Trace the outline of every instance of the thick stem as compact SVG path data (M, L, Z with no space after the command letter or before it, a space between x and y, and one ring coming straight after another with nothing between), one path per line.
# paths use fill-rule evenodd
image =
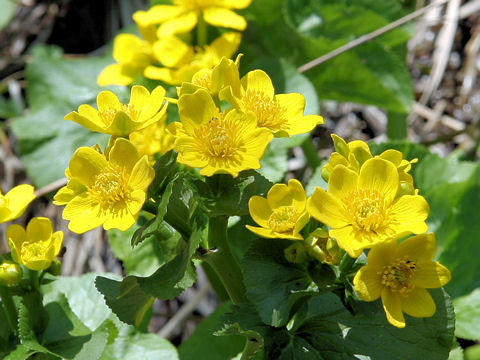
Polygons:
M197 30L197 46L202 47L202 48L207 44L208 30L207 24L204 19L202 14L198 17Z
M5 287L1 286L0 287L0 296L6 316L8 324L12 332L15 332L17 327L17 312L11 296L9 292Z
M42 295L41 289L40 288L39 275L38 271L33 270L29 270L29 272L31 284L34 289L38 294Z
M219 216L210 218L208 239L209 247L214 249L201 258L208 263L218 276L234 304L242 303L247 301L245 288L243 282L243 277L239 265L230 250L227 240L227 230L228 216Z

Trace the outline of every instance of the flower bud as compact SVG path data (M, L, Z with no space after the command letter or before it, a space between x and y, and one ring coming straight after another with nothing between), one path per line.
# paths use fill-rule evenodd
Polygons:
M21 280L23 275L23 271L21 267L17 264L11 261L4 261L0 266L0 285L5 286L13 286L18 284Z

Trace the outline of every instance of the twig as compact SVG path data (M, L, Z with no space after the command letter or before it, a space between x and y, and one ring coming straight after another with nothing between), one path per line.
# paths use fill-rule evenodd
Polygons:
M66 185L68 180L66 179L68 178L64 178L57 180L49 184L44 187L37 190L34 193L36 197L40 197L49 193L57 189Z
M401 18L374 31L364 35L334 50L311 61L299 67L298 72L302 73L311 69L341 54L388 32L427 12L432 8L443 4L450 0L443 0L429 5L413 12Z
M433 56L433 63L428 82L419 101L422 104L426 104L429 100L434 92L438 87L444 75L444 73L448 63L449 57L453 44L458 22L460 0L450 0L447 8L443 26L439 33L439 34L435 43L435 50Z
M188 302L184 304L166 324L159 330L158 335L164 338L168 338L175 329L183 323L186 319L195 309L202 300L207 294L210 289L210 283L205 283L198 291L196 295Z

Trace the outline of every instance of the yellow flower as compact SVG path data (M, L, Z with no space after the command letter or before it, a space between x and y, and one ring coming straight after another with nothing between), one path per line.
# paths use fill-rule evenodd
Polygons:
M132 86L130 100L128 104L122 104L114 93L107 91L100 92L97 97L97 102L98 110L87 104L80 105L77 112L71 112L65 116L65 120L71 120L93 131L104 133L116 136L128 136L131 132L140 130L159 121L166 112L168 104L164 103L165 97L165 89L158 85L151 93L141 85Z
M252 0L173 0L173 5L155 5L147 11L138 11L132 16L140 28L144 29L155 24L160 24L157 34L159 38L179 33L183 33L191 31L199 21L199 17L203 17L206 23L218 27L224 27L242 31L246 28L247 24L246 20L241 16L229 9L242 9L248 7Z
M166 122L167 116L166 112L161 119L153 124L141 130L133 132L129 135L130 142L135 145L139 155L146 155L151 156L158 153L162 155L164 154L173 148L174 138L170 133L166 131Z
M17 264L11 261L6 260L1 263L0 268L0 286L13 286L19 284L21 280L23 275L23 271L21 267Z
M306 210L306 195L302 185L297 179L290 179L288 185L282 184L275 184L269 191L266 198L259 196L252 196L249 201L249 210L252 218L260 227L246 225L247 229L260 236L266 238L281 238L295 240L303 240L303 236L299 233L309 220L309 216Z
M234 110L227 113L220 113L208 92L203 89L199 89L193 94L187 94L180 97L178 105L181 122L173 122L168 128L176 137L173 149L178 152L177 161L192 167L201 168L200 174L208 176L218 173L229 173L235 178L241 170L258 169L260 165L259 161L272 137L271 133L267 130L258 128L255 118L251 115L238 113Z
M142 75L145 68L155 62L152 46L149 42L143 40L132 34L119 34L114 38L113 53L113 58L118 63L109 65L100 73L97 79L98 86L117 85L121 85L125 86L130 84L138 76Z
M328 182L331 173L337 165L343 165L357 172L357 174L365 161L373 157L366 142L359 140L355 140L348 143L339 136L332 134L334 145L336 151L332 153L329 160L322 169L322 176L324 180ZM405 194L414 194L419 192L414 189L413 181L413 177L408 173L411 168L411 164L416 163L418 159L413 159L410 161L403 159L403 155L400 151L389 149L380 154L378 157L391 162L396 166L399 174L399 191Z
M230 32L222 35L216 39L209 45L207 45L203 48L189 46L179 38L174 36L163 38L154 44L154 54L163 67L149 66L146 68L144 73L145 77L156 80L160 80L173 85L179 85L185 82L191 82L195 73L202 69L210 69L219 63L222 57L229 58L236 52L241 40L241 33Z
M432 261L436 251L436 243L434 233L412 236L397 245L396 241L380 244L371 249L368 255L368 264L360 269L355 276L353 281L356 291L363 301L374 301L381 297L384 310L389 323L399 328L405 327L405 321L403 313L420 318L433 316L436 310L436 305L426 288L440 288L450 281L451 277L450 271L438 262Z
M134 145L124 138L117 138L110 151L108 159L102 154L92 148L84 147L78 148L70 161L66 174L69 179L68 184L57 192L54 198L54 205L66 205L63 214L63 218L70 221L69 229L76 233L83 233L103 224L104 229L108 230L114 228L125 231L134 224L145 201L147 189L154 177L154 170L149 164L147 155L140 157Z
M240 59L243 55L239 54L235 61L229 59L224 57L211 69L201 69L193 75L191 82L186 82L182 83L181 87L177 88L178 97L179 97L185 94L191 94L201 88L208 90L211 96L215 98L219 96L222 97L222 93L226 91L233 91L229 89L240 89L239 63Z
M53 227L51 222L48 218L42 217L34 217L29 222L25 230L22 226L15 224L8 227L6 233L8 244L11 250L11 254L14 261L25 266L29 269L38 271L47 269L58 255L62 247L63 235L62 231L53 232Z
M256 116L259 127L266 127L278 137L290 136L305 133L310 131L318 125L323 123L323 117L316 115L310 115L304 116L305 100L304 96L298 93L284 94L275 95L275 91L271 80L267 74L261 70L254 70L246 74L241 80L241 87L236 89L232 87L230 92L225 92L221 95L221 99L229 101L234 107L240 111L248 113L252 113Z
M336 239L340 247L346 251L352 257L358 257L364 249L385 241L402 237L411 233L418 234L426 232L427 228L425 221L428 215L429 207L425 199L419 195L398 195L399 178L397 168L389 161L379 158L372 158L365 162L358 173L342 165L336 166L332 172L328 184L328 192L317 187L307 202L307 209L311 216L330 227L330 236Z
M0 223L8 222L17 218L21 216L26 209L29 203L33 201L36 197L34 194L34 187L30 185L26 184L22 184L17 186L13 188L4 195L2 193L0 188Z

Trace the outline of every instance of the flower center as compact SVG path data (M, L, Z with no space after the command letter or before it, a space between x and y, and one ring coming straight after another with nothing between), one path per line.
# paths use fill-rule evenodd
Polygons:
M207 72L201 76L197 77L193 82L194 84L207 89L210 90L212 86L211 81L212 76L210 72Z
M116 203L127 199L131 190L128 184L128 178L126 174L124 174L123 170L120 166L112 164L108 164L101 173L96 176L94 185L88 189L89 195L93 197L96 201L104 206L112 206Z
M135 120L137 117L137 112L132 104L124 105L126 104L121 104L121 108L119 109L111 108L103 110L98 112L100 118L106 126L110 126L115 118L116 114L120 111L124 112L130 119Z
M370 189L358 189L348 194L343 200L345 206L352 219L352 223L361 229L368 231L375 231L383 227L387 213L384 196L376 190Z
M200 10L215 5L215 1L209 0L173 0L173 3L177 6L181 6L189 10Z
M382 284L388 288L393 292L398 294L403 297L407 296L415 287L412 281L412 278L416 267L416 263L405 258L403 259L397 259L393 264L388 266L384 266L382 270L378 273L382 276L381 280Z
M39 242L25 243L23 244L21 250L21 258L25 261L42 260L46 258L49 246L48 242L37 241Z
M253 112L257 119L258 127L266 127L275 132L282 130L288 130L287 119L283 117L284 110L275 99L271 99L261 92L256 90L247 90L245 95L243 98L243 102L246 112Z
M269 228L276 232L284 233L292 231L294 228L299 215L295 206L280 206L279 208L275 209L269 217L268 222Z
M220 160L226 160L232 158L236 153L238 146L238 138L241 134L237 133L235 125L231 122L227 122L222 118L218 118L214 117L205 125L199 128L195 129L195 137L199 146L209 158L214 158Z

